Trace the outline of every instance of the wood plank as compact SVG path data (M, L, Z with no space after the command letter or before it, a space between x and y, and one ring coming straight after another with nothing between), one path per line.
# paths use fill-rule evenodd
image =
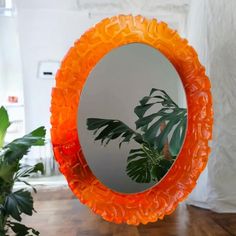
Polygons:
M35 208L38 212L31 217L25 216L23 219L23 223L33 227L40 231L42 236L58 236L62 235L69 236L138 236L192 236L229 236L236 235L236 214L219 214L191 206L186 206L185 204L181 204L173 214L164 218L164 220L139 226L118 225L104 221L101 217L91 212L87 207L83 205L76 199L75 200L69 191L63 190L63 191L39 193L38 197L35 203Z

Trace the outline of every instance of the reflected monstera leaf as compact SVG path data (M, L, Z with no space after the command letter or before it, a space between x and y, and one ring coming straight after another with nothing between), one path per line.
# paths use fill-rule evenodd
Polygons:
M138 118L135 131L123 122L119 120L95 118L87 118L87 130L94 131L95 141L100 140L102 145L107 145L112 140L119 138L121 139L119 146L125 142L136 141L140 146L140 148L130 150L127 160L127 165L126 172L129 177L138 183L149 183L153 181L157 182L165 175L173 163L180 150L184 140L187 122L187 109L179 107L164 90L153 88L148 96L143 97L139 102L139 105L135 107L134 111ZM151 114L147 114L150 108L159 103L163 108ZM164 149L165 145L167 147L168 155Z
M128 142L132 139L133 139L139 143L142 143L142 139L141 135L137 133L126 125L122 121L109 119L91 118L87 119L87 129L92 131L93 129L95 137L95 141L100 140L103 145L105 141L105 145L109 143L110 141L115 139L121 137L120 147L123 142Z
M134 109L135 113L138 117L138 120L136 122L136 128L144 131L143 138L150 146L159 152L161 152L165 143L167 142L168 137L170 137L169 150L172 156L177 156L179 152L183 142L185 135L187 120L187 108L180 108L170 97L164 90L156 89L153 88L148 96L146 96L140 100L139 105ZM161 104L163 108L155 113L151 114L145 116L148 110L156 104ZM164 130L161 130L161 124L165 124ZM170 135L171 131L174 134Z
M143 145L141 149L134 149L130 150L129 156L127 160L128 163L126 168L127 174L131 179L139 183L149 183L152 181L156 182L160 180L167 172L171 166L173 162L174 161L165 159L164 155L161 154L157 152L157 151Z

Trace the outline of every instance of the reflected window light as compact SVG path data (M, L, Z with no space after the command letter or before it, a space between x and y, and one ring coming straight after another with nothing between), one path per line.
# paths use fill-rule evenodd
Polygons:
M12 0L5 0L5 8L10 9L12 8Z
M10 17L14 15L15 12L13 0L0 0L0 16L10 16Z

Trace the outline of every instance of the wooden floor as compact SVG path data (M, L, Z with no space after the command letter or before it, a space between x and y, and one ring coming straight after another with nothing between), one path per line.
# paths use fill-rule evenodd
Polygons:
M178 208L172 215L168 216L162 221L145 225L141 225L137 227L125 225L118 225L104 221L98 216L94 214L86 207L79 203L67 189L59 192L54 192L39 193L35 202L35 209L39 212L30 217L24 217L23 222L24 223L35 228L40 231L42 236L160 236L228 236L236 235L236 214L219 214L204 210L194 207L181 204Z

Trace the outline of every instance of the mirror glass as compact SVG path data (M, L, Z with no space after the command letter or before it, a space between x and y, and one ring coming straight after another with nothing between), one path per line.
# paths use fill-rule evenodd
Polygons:
M148 45L140 43L133 43L113 49L99 61L89 75L81 95L78 113L78 136L87 162L94 175L106 186L117 192L124 193L138 193L150 188L159 182L169 170L177 157L185 137L187 122L186 98L184 89L178 73L168 59L156 49Z

